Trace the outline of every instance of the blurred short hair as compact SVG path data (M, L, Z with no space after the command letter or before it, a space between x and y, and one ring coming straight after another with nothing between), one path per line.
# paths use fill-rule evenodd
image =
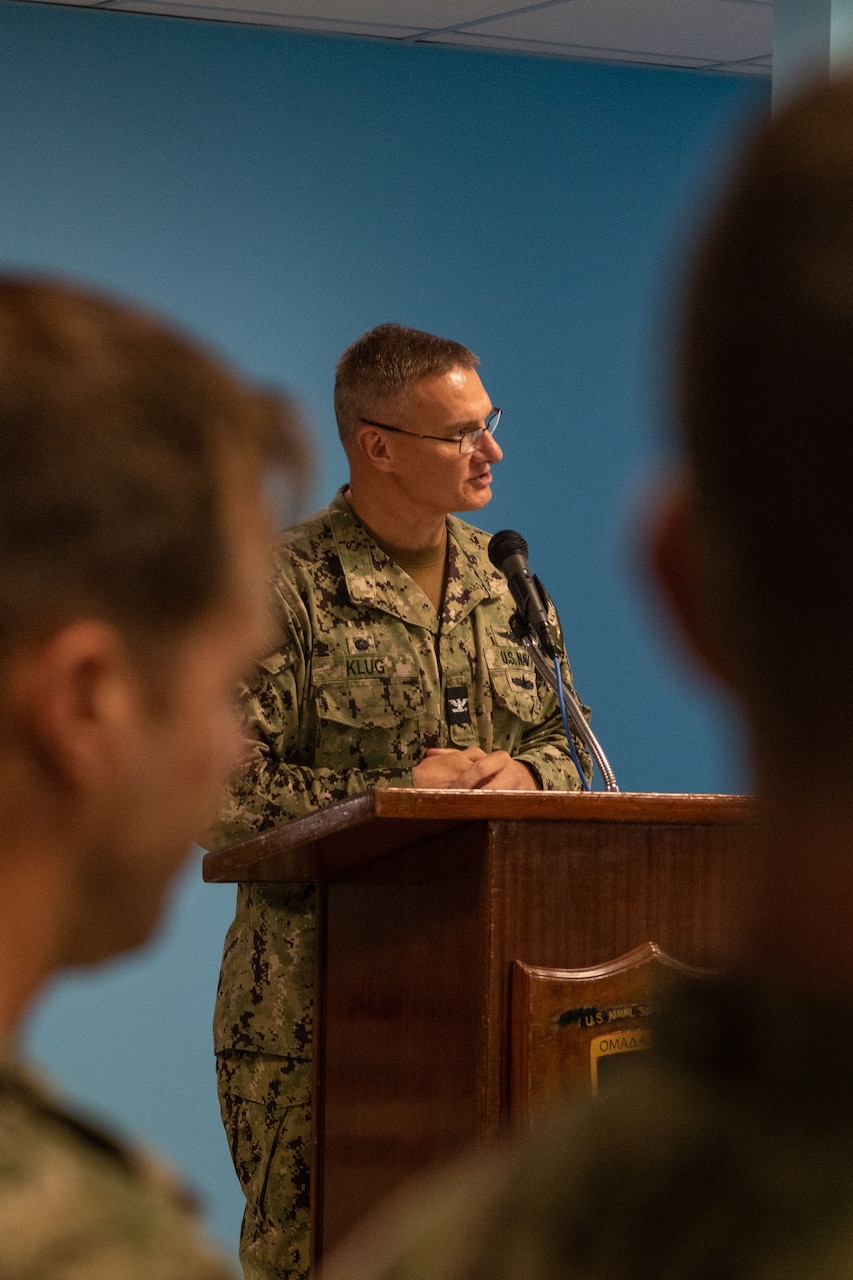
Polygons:
M335 411L340 437L346 449L354 442L362 417L374 417L382 403L399 399L418 381L426 377L443 375L457 368L473 369L479 365L479 358L466 347L455 341L393 323L385 323L365 333L343 353L337 364L334 397Z
M261 464L274 463L298 470L304 457L301 430L292 409L269 394L249 387L198 346L167 325L134 308L63 283L0 277L0 653L82 612L104 617L124 630L145 638L187 626L227 594L232 567L224 508L229 462L241 454Z

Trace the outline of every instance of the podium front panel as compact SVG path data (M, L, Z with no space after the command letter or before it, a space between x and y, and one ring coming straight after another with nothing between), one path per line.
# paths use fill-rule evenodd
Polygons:
M740 828L728 820L717 823L541 821L532 819L469 821L350 871L326 884L318 1052L318 1239L327 1250L380 1199L403 1180L473 1144L490 1142L510 1123L510 979L513 960L536 966L573 969L602 964L651 941L682 963L705 968L718 966L733 936L744 875Z

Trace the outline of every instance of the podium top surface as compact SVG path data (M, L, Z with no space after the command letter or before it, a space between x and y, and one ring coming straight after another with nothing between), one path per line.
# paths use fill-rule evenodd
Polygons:
M737 795L426 790L402 788L378 788L323 808L242 842L205 854L203 876L208 883L250 882L305 882L329 880L430 837L469 823L548 821L571 823L603 822L678 825L714 825L745 822L752 810L751 798Z

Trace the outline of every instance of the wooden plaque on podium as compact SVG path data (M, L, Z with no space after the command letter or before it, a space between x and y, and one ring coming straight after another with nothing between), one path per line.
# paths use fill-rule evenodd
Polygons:
M496 1135L510 1121L510 991L512 963L571 969L605 964L649 941L685 965L715 967L731 941L745 877L742 831L751 803L738 796L421 791L385 788L360 795L205 858L205 878L210 881L320 882L321 965L316 1020L314 1239L318 1257L404 1177Z

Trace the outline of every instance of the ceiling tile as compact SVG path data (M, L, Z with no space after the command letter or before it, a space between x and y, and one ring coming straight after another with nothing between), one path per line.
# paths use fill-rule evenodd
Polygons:
M429 42L506 52L521 52L546 57L568 58L578 60L620 63L638 63L693 68L701 68L714 65L712 60L700 58L681 58L647 51L639 53L624 49L583 45L563 44L556 41L545 41L510 39L479 34L475 35L463 32L447 32L434 36Z
M711 72L728 75L769 77L772 73L771 66L766 66L759 62L748 61L744 62L739 61L734 63L723 63L715 64L705 69Z
M524 6L520 4L513 5L511 0L268 0L264 8L277 12L281 17L308 20L318 28L328 23L352 29L375 26L410 30L436 28L462 23L467 23ZM258 5L252 0L232 0L231 6L236 14L244 10L257 11Z
M280 12L273 0L252 0L245 2L239 10L235 9L234 0L112 0L108 6L111 10L216 21L223 21L251 25L265 25L294 30L318 32L328 34L346 34L401 39L420 33L424 29L348 21L322 20L309 20Z
M771 70L773 0L476 0L58 0L63 3L150 14L270 26L308 32L345 35L606 62L665 65L744 75L768 75ZM57 0L28 0L32 3L56 3Z
M514 40L534 40L603 48L619 48L638 53L653 53L675 58L698 58L729 61L768 54L772 48L772 7L738 0L572 0L566 3L539 7L465 28L473 34L505 37Z

